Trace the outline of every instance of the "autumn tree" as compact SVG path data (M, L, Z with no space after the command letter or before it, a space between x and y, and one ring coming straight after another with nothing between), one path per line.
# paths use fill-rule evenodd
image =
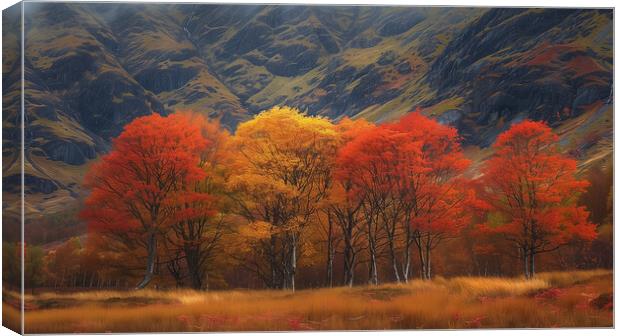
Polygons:
M54 288L61 287L72 287L75 285L77 276L80 271L80 260L82 248L80 239L76 237L72 237L49 252L46 257L46 267L48 271L48 280Z
M581 196L578 204L586 207L590 212L590 220L597 225L597 238L591 242L584 242L575 247L574 257L575 261L572 266L592 266L606 268L612 268L613 262L613 170L613 164L609 163L601 165L597 165L590 168L587 177L590 184L586 191Z
M596 236L595 225L588 221L589 214L585 207L577 205L579 195L588 186L588 182L575 177L576 161L561 153L558 144L558 138L547 125L541 122L524 121L512 126L498 137L493 147L495 153L485 164L481 181L484 191L482 197L488 204L489 210L487 223L480 228L488 233L500 235L514 246L523 263L525 278L532 278L535 274L535 258L539 254L556 250L574 239L593 240Z
M397 282L409 280L411 270L411 250L415 242L418 247L423 278L430 278L430 253L443 239L455 235L469 218L463 209L469 194L463 188L463 181L459 177L470 163L464 157L461 151L456 130L425 117L416 111L393 123L384 124L361 134L345 146L339 153L340 175L349 177L354 187L351 191L357 198L362 198L371 266L371 283L376 283L375 273L379 236L384 236L394 278Z
M337 227L343 244L343 284L350 287L354 284L355 269L359 261L359 254L364 247L364 235L362 209L365 198L356 194L353 176L350 170L349 161L345 160L336 160L333 173L334 178L330 188L326 207L329 226L329 238L337 234L332 231L332 225ZM365 132L372 130L375 126L363 119L353 120L344 117L337 125L339 148L343 148L349 143ZM328 250L333 246L332 241L328 239ZM330 251L331 257L327 261L332 262L334 251ZM330 262L328 269L333 269Z
M225 184L228 174L227 166L230 158L230 136L220 125L218 121L210 121L201 115L189 112L183 112L191 118L192 124L199 126L203 138L208 141L209 146L199 153L199 161L198 166L206 173L202 179L189 181L185 181L181 188L184 192L184 196L177 199L177 207L175 215L175 222L172 226L173 234L167 236L168 242L173 250L168 257L167 268L175 278L179 279L183 278L183 260L186 265L191 285L195 289L203 289L213 260L216 256L218 246L226 230L226 213L229 209L226 194Z
M403 152L400 146L406 146L406 140L399 132L383 127L378 127L361 133L341 149L338 154L338 168L337 173L338 181L345 183L345 190L358 206L364 221L364 228L369 264L369 284L378 284L377 264L379 252L382 246L383 237L387 232L387 240L390 245L390 253L393 269L396 265L394 245L395 225L401 218L400 204L396 204L398 200L398 191L394 188L395 164L398 155ZM398 273L395 269L395 278L399 281Z
M408 142L412 143L410 152L398 159L395 183L397 184L404 214L403 240L404 252L401 271L404 279L408 279L410 270L410 248L412 240L416 244L420 261L422 278L431 279L431 251L447 238L455 237L471 219L468 205L475 200L473 193L468 187L468 182L462 175L471 163L465 157L460 146L458 133L456 129L439 123L422 115L419 110L403 117L395 123L386 126L405 134Z
M111 238L131 250L139 249L145 251L146 257L144 277L136 288L142 288L149 284L154 275L157 256L157 244L175 222L178 200L192 196L181 186L203 179L206 172L199 167L201 153L207 148L208 142L202 135L200 128L187 115L175 114L166 117L155 114L147 116L138 118L125 126L124 131L113 141L112 150L91 167L86 178L86 187L92 191L85 202L85 208L81 214L89 223L90 229Z
M267 266L255 264L253 268L269 287L295 289L295 277L304 231L319 208L319 203L324 199L331 180L331 158L334 154L336 146L336 134L333 124L324 118L306 116L294 108L284 107L275 107L258 115L253 119L239 125L233 141L237 157L232 169L234 173L230 180L231 196L236 202L237 213L243 217L259 231L253 236L256 249L254 257L260 256Z

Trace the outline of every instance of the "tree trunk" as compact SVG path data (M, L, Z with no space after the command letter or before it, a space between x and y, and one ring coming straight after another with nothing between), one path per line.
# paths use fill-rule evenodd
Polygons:
M369 283L373 285L378 285L378 278L377 269L376 256L375 252L372 252L371 255L370 265L369 278Z
M156 257L157 245L156 236L154 232L150 234L147 249L148 256L147 263L146 271L143 280L137 285L135 289L143 289L149 284L152 279L154 274Z
M355 260L355 255L351 246L346 244L344 254L344 285L347 286L352 287L354 282Z
M535 254L533 249L530 250L529 259L529 273L530 279L533 279L535 276Z
M377 263L376 256L376 236L374 236L372 232L373 230L373 226L372 219L368 219L367 228L368 242L370 262L369 269L369 284L378 285Z
M328 212L328 222L327 255L327 259L326 272L327 276L326 281L327 285L329 288L333 287L333 261L334 257L333 236L333 225L331 216L331 212Z
M432 279L431 278L431 251L430 246L427 246L426 249L426 257L425 274L425 278L428 280Z
M405 248L404 246L403 257L402 269L403 281L407 284L410 276L411 255L412 235L411 225L410 227L409 223L409 217L407 217L406 223Z
M530 279L531 278L529 272L529 266L528 257L528 253L526 248L523 248L522 250L522 254L524 265L524 274L526 279Z
M408 245L405 247L402 270L403 274L403 281L407 284L409 279L410 273L411 258L410 253L410 246Z
M294 293L295 289L295 275L296 271L297 255L297 238L295 234L293 234L292 237L291 255L290 257L289 278L290 276L289 284L290 288Z
M399 283L401 282L400 277L398 266L398 262L396 257L396 253L393 241L393 238L388 238L390 239L389 244L390 257L393 271L394 272L395 280L398 284Z
M356 263L356 253L354 250L353 241L353 214L349 213L347 220L347 225L343 231L344 245L343 260L344 258L344 285L347 286L352 287L354 282L354 275Z
M268 253L270 261L271 279L271 283L267 285L272 289L278 289L281 285L283 289L282 280L279 278L279 274L277 262L276 241L276 236L271 234L269 245Z
M187 256L186 260L187 262L192 284L192 288L200 291L203 287L202 278L202 273L200 267L200 251L196 250L190 251L188 255L186 251Z
M420 264L420 276L424 281L425 279L426 261L425 256L422 245L421 238L421 237L416 239L416 245L418 249L418 252Z

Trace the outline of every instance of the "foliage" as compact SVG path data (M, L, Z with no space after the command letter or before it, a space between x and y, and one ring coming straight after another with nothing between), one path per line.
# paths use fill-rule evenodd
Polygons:
M524 121L515 125L499 136L494 146L495 152L494 156L486 162L481 182L484 186L484 193L482 197L488 204L490 213L498 213L490 217L495 223L500 216L504 219L503 223L481 226L481 230L500 235L518 248L525 265L525 274L529 277L534 276L534 259L537 254L553 251L575 239L592 240L596 237L596 226L588 221L589 214L585 207L576 205L578 195L586 189L589 182L575 178L576 161L560 153L557 144L557 137L548 126L541 122Z
M372 227L384 227L396 280L408 280L410 260L409 250L414 242L419 246L423 277L430 278L430 252L443 239L457 234L470 219L466 211L466 205L472 194L464 189L465 183L460 176L469 165L460 148L458 135L454 128L441 125L437 122L421 115L419 111L410 114L396 122L385 124L360 134L339 151L337 175L339 179L352 179L350 193L363 200L366 218L369 222L367 233L371 256L376 252L377 238ZM402 268L399 273L395 241L402 236L402 243L405 255Z
M593 210L601 232L609 232L608 206L595 206L599 200L609 201L608 191L587 189L587 182L575 178L576 162L560 152L557 136L543 123L527 121L517 125L498 137L493 154L483 165L480 176L472 180L472 168L464 153L457 130L425 116L418 110L392 122L376 125L361 119L344 118L335 123L323 117L309 116L291 107L274 107L241 124L232 136L218 122L187 110L165 117L156 115L135 119L115 141L112 151L93 166L85 181L92 191L81 214L90 227L86 245L76 238L50 250L45 258L47 286L122 287L143 275L139 288L153 280L156 287L224 288L228 286L263 287L294 290L299 279L303 287L340 282L348 286L363 282L377 285L386 276L398 282L410 282L418 269L421 279L430 279L433 274L459 274L502 275L515 274L516 269L509 257L521 257L529 276L534 274L534 256L552 251L568 253L552 263L538 256L539 264L556 267L587 267L588 263L602 264L607 259L592 252L588 244L597 234L585 206L577 206L578 201ZM606 188L610 181L590 179ZM607 243L598 239L598 250Z
M335 152L337 133L332 123L324 118L307 116L295 109L287 107L275 107L258 115L253 119L239 125L233 141L237 156L232 168L234 173L229 182L229 186L237 205L236 212L250 223L262 222L263 231L268 231L268 239L251 239L247 241L254 246L255 259L252 267L270 288L294 288L297 263L304 237L304 231L317 211L320 202L326 197L326 193L331 182L331 161ZM266 232L258 236L266 236Z
M137 287L145 287L153 276L157 251L157 241L163 237L174 223L179 201L203 196L194 194L182 186L198 181L205 176L205 172L199 167L200 153L207 148L208 142L202 135L200 128L185 114L176 114L166 117L156 114L138 118L126 126L122 134L113 141L113 149L91 168L86 178L86 185L91 189L91 193L85 203L86 207L81 216L87 220L92 231L112 237L130 249L135 249L136 245L144 247L147 251L146 271L144 279Z

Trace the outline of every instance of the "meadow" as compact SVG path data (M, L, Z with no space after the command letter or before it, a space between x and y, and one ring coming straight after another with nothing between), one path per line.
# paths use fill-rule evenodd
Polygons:
M138 291L97 291L62 293L45 292L26 296L26 333L83 332L261 331L310 330L354 330L482 328L613 327L613 273L609 270L586 271L540 273L535 279L509 278L458 277L447 279L439 277L427 281L413 280L406 284L310 289L296 291L238 290L203 292L188 290L159 291L150 289ZM16 298L17 293L5 292L3 305L5 318L17 318L17 311L8 302Z

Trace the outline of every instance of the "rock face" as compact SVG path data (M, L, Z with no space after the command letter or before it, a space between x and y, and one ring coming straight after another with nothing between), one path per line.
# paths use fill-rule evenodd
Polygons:
M392 120L420 106L425 113L458 128L467 145L487 146L513 122L526 118L544 120L560 130L574 121L589 126L575 139L565 140L584 158L583 139L610 139L611 125L606 122L611 104L613 11L609 10L442 8L347 6L292 6L164 4L99 4L27 3L25 73L26 146L25 150L26 190L30 195L68 195L75 201L83 192L80 187L86 164L108 150L111 141L131 119L152 113L168 114L180 109L194 110L220 120L230 130L253 114L277 104L293 105L312 114L338 119L343 116L364 117L377 122ZM9 190L17 190L20 156L14 145L19 139L19 92L20 86L19 55L6 52L3 66L4 132L4 181ZM4 44L18 50L18 21L4 20Z
M432 65L428 78L431 86L440 92L439 97L459 96L464 98L462 122L476 125L484 131L467 134L468 141L475 144L487 145L494 140L493 134L501 130L497 120L509 121L519 116L546 121L552 124L583 114L593 103L604 101L610 96L612 77L608 51L612 41L600 39L600 32L609 29L611 13L606 11L557 10L553 11L530 11L522 9L495 9L487 12L461 32L450 42ZM600 18L606 23L597 27L591 23ZM576 34L567 33L575 30L575 24L582 29Z

